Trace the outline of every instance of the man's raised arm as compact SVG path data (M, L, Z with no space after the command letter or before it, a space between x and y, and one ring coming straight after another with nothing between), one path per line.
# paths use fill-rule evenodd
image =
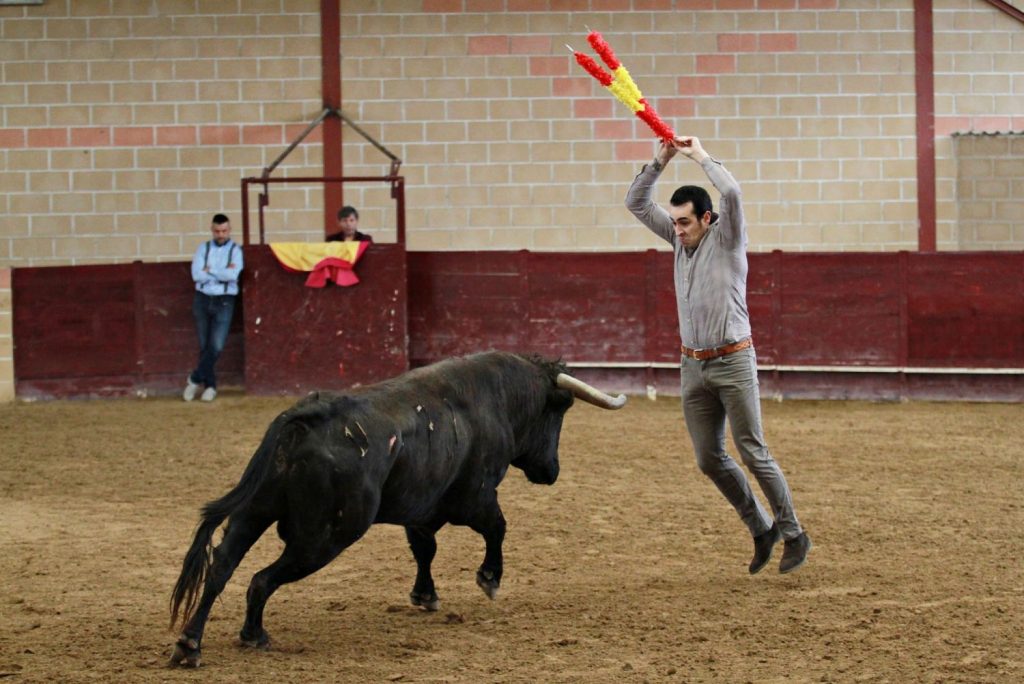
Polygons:
M652 200L652 190L654 184L667 164L676 153L675 146L663 143L654 161L644 166L631 185L625 199L626 208L642 223L656 234L670 243L674 243L675 236L672 221L667 211Z
M739 184L727 169L719 162L706 153L698 139L694 137L676 138L676 149L699 164L709 179L722 196L719 205L719 229L723 238L734 245L745 245L747 240L741 201L741 192Z

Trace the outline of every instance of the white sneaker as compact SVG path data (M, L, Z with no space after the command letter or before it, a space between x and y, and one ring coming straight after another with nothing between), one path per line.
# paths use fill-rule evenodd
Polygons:
M217 395L217 390L212 387L207 387L203 392L201 396L201 400L205 402L209 402L214 400Z
M193 401L199 388L199 385L191 381L191 374L187 378L187 383L182 395L183 401Z

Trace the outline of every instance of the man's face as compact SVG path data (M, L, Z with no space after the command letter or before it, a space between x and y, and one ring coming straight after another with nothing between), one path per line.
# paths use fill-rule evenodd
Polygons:
M670 206L669 213L672 219L674 231L686 248L695 248L707 232L711 221L711 211L705 212L703 216L697 217L694 213L693 202L688 202L679 206Z
M230 236L231 229L230 222L226 222L222 224L217 224L215 223L211 224L211 230L215 243L219 246L226 243Z
M353 214L337 220L337 224L343 234L347 238L354 236L357 230L359 220L356 215Z

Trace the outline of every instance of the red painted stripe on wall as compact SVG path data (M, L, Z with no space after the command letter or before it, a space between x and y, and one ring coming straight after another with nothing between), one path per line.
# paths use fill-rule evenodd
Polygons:
M561 56L535 56L529 58L529 70L531 76L567 76L569 73L569 66L570 58Z
M833 9L838 8L838 0L688 0L681 2L673 0L578 0L422 0L422 11L428 13L459 13L463 12L484 13L511 12L574 12L589 11L598 12L621 11L673 11L727 10L731 11ZM997 2L1000 0L986 0L990 2Z
M112 147L193 146L197 144L209 145L268 144L285 144L306 128L305 124L273 125L254 124L245 125L99 127L63 127L13 128L0 130L0 149L25 148ZM307 141L320 140L319 130L311 134Z
M4 129L0 131L0 148L20 148L25 146L25 131L22 129Z
M607 118L613 116L612 100L607 97L602 99L577 99L573 100L574 117L583 119L600 118Z
M550 37L544 36L511 36L509 40L509 52L512 54L550 54L552 42Z
M785 32L787 33L725 33L717 35L717 46L719 51L726 52L791 52L797 50L797 37L795 33Z
M711 73L715 74L726 73L735 73L736 69L736 56L732 54L707 54L696 56L696 70L701 73Z
M478 35L476 36L470 36L468 40L467 53L470 55L496 55L509 54L509 37L505 35Z

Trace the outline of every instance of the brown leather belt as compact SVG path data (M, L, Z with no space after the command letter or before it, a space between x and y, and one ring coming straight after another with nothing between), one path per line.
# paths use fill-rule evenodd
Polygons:
M748 348L752 346L752 340L750 337L740 341L715 348L703 349L691 349L681 345L681 353L685 356L698 360L705 360L717 358L723 356Z

